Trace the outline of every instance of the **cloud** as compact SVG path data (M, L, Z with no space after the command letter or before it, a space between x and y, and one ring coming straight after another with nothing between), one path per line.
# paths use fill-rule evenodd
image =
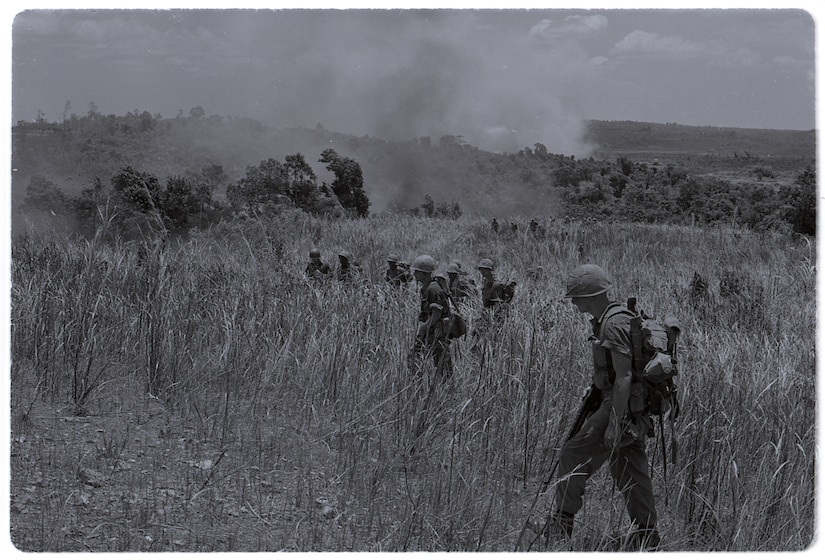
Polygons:
M528 41L534 44L546 45L583 36L589 35L606 28L608 24L607 18L602 15L590 15L588 16L568 16L559 22L549 19L543 19L528 31Z
M613 52L618 54L631 55L637 54L642 55L671 56L689 57L696 56L702 53L704 48L701 44L674 36L663 36L646 31L636 30L628 34L613 47Z
M650 58L687 60L700 60L715 66L752 66L760 62L759 54L746 47L732 47L723 41L718 40L703 42L688 40L675 35L669 35L663 36L656 33L640 30L635 30L628 34L613 46L611 53L622 56L640 56Z

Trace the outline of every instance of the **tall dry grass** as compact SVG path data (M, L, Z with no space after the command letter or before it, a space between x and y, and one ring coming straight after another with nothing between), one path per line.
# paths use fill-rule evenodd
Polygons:
M33 232L14 241L12 269L12 540L23 550L268 550L513 551L526 516L542 516L551 505L552 490L536 497L589 380L588 322L560 298L566 273L583 260L600 264L612 274L616 298L636 297L651 314L675 313L682 322L679 390L684 408L676 424L680 459L664 471L660 441L648 440L665 550L801 550L810 544L814 535L815 371L815 250L810 242L735 230L611 224L554 224L542 240L526 232L493 234L487 222L466 218L456 221L390 216L358 221L328 221L291 214L279 219L218 226L181 244L135 246L65 239ZM409 362L418 305L415 287L393 289L383 283L384 258L392 251L408 260L427 252L444 264L458 258L468 270L483 256L497 262L497 276L518 281L517 295L501 333L480 359L465 339L454 345L456 372L448 382L433 383L433 371ZM623 506L606 472L592 479L573 541L552 548L599 549L628 528ZM309 282L301 273L312 246L334 263L338 250L349 250L361 264L361 282ZM104 474L101 486L78 485L75 474L81 467ZM706 280L706 292L691 289L695 272ZM101 426L90 438L83 429L89 421ZM81 433L87 445L68 446Z

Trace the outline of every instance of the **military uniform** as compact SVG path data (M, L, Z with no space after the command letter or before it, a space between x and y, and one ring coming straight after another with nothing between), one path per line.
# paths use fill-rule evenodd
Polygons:
M594 473L609 459L609 467L617 487L623 493L630 520L639 528L656 527L657 515L645 447L645 437L652 426L649 416L640 416L629 422L615 451L606 447L604 437L613 407L613 386L612 381L615 377L610 358L610 352L617 352L632 357L629 314L615 314L603 324L597 319L593 320L593 335L591 339L594 355L593 385L602 391L602 404L585 422L579 432L561 448L559 464L559 476L561 481L556 488L556 508L572 517L580 510L587 480Z
M467 299L473 297L477 297L477 289L475 284L462 278L467 273L462 270L460 262L454 261L447 266L448 284L448 289L450 295L457 304L462 302Z
M393 286L398 287L409 282L410 279L406 268L402 268L399 264L398 257L395 255L390 255L387 260L388 267L385 273L385 278L386 282Z
M320 254L317 250L310 251L310 260L306 267L305 272L308 276L315 278L319 278L327 276L331 271L330 266L322 261Z
M339 255L339 266L337 274L338 281L348 282L354 279L358 265L357 263L353 261L352 255L347 251L342 251Z
M449 348L450 342L445 328L450 316L449 299L447 293L436 278L432 276L435 269L434 261L428 255L423 255L416 258L410 270L421 273L419 278L421 285L419 294L420 304L415 350L422 352L427 355L432 355L437 374L447 377L451 376L453 372L453 364Z
M631 417L629 402L642 397L639 384L633 382L632 365L633 357L629 314L624 307L610 300L606 292L613 286L601 268L590 263L576 268L569 277L566 295L580 312L592 315L593 332L590 337L594 364L592 384L601 394L600 404L561 448L558 466L559 482L555 490L556 509L548 528L551 533L572 535L574 515L581 509L587 481L606 461L617 488L622 492L630 519L635 526L627 547L641 549L657 549L659 544L659 535L656 527L657 515L645 447L645 439L652 428L651 418L645 413Z

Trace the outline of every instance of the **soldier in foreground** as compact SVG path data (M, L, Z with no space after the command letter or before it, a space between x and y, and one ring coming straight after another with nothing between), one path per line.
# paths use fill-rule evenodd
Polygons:
M328 264L322 261L320 251L316 249L312 249L309 254L310 260L306 267L305 271L307 275L312 278L319 278L326 277L332 271Z
M445 321L449 316L449 303L447 293L433 275L436 268L436 263L430 255L419 255L413 262L410 268L416 280L420 286L420 311L418 317L418 327L413 352L419 354L423 354L427 357L432 356L436 370L436 376L447 378L453 374L453 366L449 348L449 341L445 328Z
M587 481L607 460L617 488L622 492L630 519L635 524L626 548L637 550L656 550L660 540L656 526L657 516L645 447L645 439L652 426L651 418L645 413L630 417L628 403L631 397L632 373L632 349L629 313L617 312L616 306L624 307L610 300L607 294L612 285L603 269L595 265L585 264L574 269L568 278L566 296L580 312L592 316L593 333L591 337L594 367L591 391L587 398L593 405L588 407L590 413L577 432L571 436L561 449L558 465L559 480L555 494L555 510L545 523L529 522L532 530L549 538L563 538L572 536L575 516L581 507Z

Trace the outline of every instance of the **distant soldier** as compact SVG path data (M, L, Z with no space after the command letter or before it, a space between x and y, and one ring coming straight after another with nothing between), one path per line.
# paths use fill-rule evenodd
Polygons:
M490 259L485 258L480 260L477 268L482 277L481 295L483 310L473 331L473 343L472 348L474 352L478 352L482 349L482 345L499 334L514 294L516 282L502 283L495 280L494 273L494 265Z
M466 280L462 277L468 274L462 268L461 263L457 261L453 261L448 266L446 270L448 277L448 289L452 298L458 303L462 302L466 299L477 295L477 290L475 284L470 280Z
M388 267L385 273L385 279L390 285L398 287L409 282L410 278L408 268L403 262L400 262L396 254L390 254L387 259Z
M339 258L339 266L337 274L338 281L347 282L353 280L359 264L353 260L352 254L348 251L341 251L338 256Z
M494 267L491 260L485 258L480 261L477 267L482 277L482 303L484 308L496 313L508 306L513 298L516 284L515 282L503 283L496 280L494 276Z
M499 231L499 224L497 220L498 219L494 217L492 220L491 224L491 228L493 232L498 233Z
M316 249L312 249L309 254L310 259L305 269L306 275L312 278L321 278L326 277L330 274L331 270L330 266L326 263L322 261L320 251Z
M450 341L444 328L450 312L448 295L446 291L434 276L436 264L433 258L425 254L417 256L410 268L416 280L420 286L420 309L418 317L418 326L416 338L413 350L414 354L423 354L428 357L432 356L436 369L436 376L446 378L453 374L453 366L449 348Z

